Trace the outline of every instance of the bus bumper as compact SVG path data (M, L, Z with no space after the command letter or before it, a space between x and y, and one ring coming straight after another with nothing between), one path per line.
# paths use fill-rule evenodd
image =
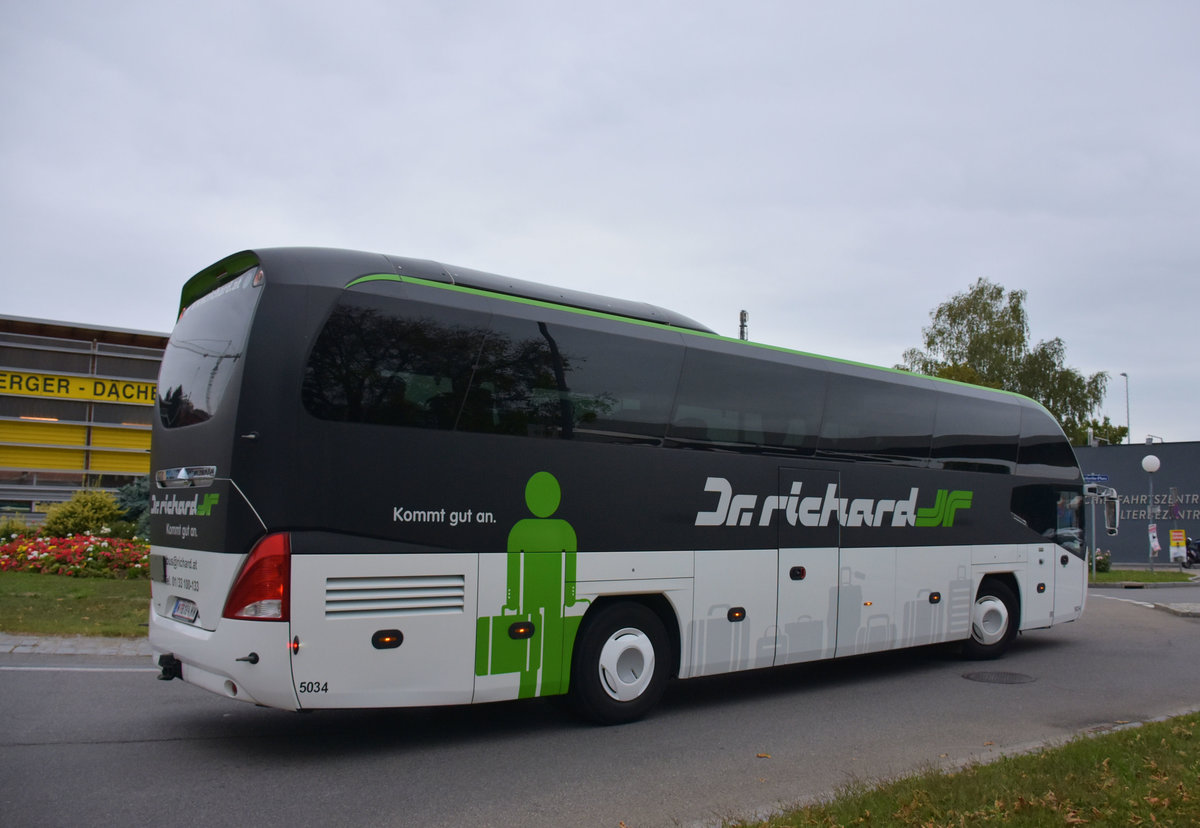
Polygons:
M149 637L155 665L163 670L162 679L177 678L227 698L283 709L300 709L292 679L289 646L289 624L282 622L241 621L222 619L215 630L207 630L161 616L150 609Z

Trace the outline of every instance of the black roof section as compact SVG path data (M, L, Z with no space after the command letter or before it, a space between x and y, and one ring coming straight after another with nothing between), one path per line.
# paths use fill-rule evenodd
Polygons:
M658 306L541 284L429 260L327 248L284 247L247 250L227 257L196 274L184 287L181 296L181 310L230 277L239 274L255 264L262 264L269 280L341 288L351 280L365 275L394 274L540 301L710 334L715 331L681 314Z

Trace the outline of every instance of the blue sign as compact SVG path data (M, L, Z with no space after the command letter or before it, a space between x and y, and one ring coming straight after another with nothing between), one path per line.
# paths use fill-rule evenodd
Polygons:
M1084 477L1085 482L1090 483L1107 483L1109 480L1109 476L1105 474L1085 474Z

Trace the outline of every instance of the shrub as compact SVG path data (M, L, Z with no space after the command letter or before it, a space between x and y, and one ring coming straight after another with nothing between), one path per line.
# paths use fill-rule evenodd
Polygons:
M66 537L72 535L91 533L101 533L108 534L104 530L123 518L123 512L111 494L98 490L81 490L76 492L69 501L56 504L49 509L40 534L51 537Z
M28 526L25 522L18 518L11 516L6 516L0 519L0 543L3 543L14 538L27 536L31 534L36 534L35 530Z
M1103 550L1098 550L1094 552L1094 566L1097 573L1110 571L1112 558L1111 553Z

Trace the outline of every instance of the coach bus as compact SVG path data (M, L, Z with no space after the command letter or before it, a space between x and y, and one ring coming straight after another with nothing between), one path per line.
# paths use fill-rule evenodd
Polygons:
M181 312L162 361L152 442L150 640L164 679L178 678L233 699L288 709L445 705L568 694L583 713L604 724L636 720L657 702L667 681L954 641L972 658L1002 655L1018 632L1076 620L1085 604L1084 480L1064 432L1042 406L1011 394L726 338L663 308L540 285L424 260L327 249L281 248L239 252L197 273L182 289Z

